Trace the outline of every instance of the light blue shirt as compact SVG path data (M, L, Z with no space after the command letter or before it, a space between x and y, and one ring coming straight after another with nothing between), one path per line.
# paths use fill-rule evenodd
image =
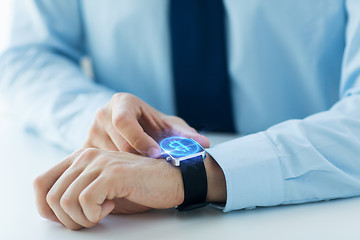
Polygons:
M360 195L360 0L250 0L224 0L227 13L228 60L237 130L247 136L213 147L208 150L222 168L226 176L227 192L226 211L257 206L267 206L314 201ZM141 98L156 108L168 114L175 114L169 45L168 0L26 0L16 4L12 44L0 60L0 87L3 94L22 117L28 129L68 149L73 149L82 145L97 109L107 103L115 91L129 92ZM89 56L93 64L93 78L86 77L78 63L85 56Z

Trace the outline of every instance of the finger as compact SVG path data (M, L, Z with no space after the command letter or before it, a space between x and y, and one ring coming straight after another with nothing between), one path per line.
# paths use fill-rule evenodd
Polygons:
M55 221L59 221L56 216L48 204L46 200L47 194L51 188L58 179L63 173L72 163L74 158L78 155L81 150L75 152L56 165L45 173L39 176L35 179L33 184L34 186L35 198L38 211L42 217Z
M114 187L106 181L106 177L100 176L95 180L83 190L80 194L79 201L82 208L83 212L87 219L93 222L98 222L106 216L111 213L115 206L114 201L107 199L109 195L109 187ZM117 192L118 195L122 193ZM112 198L112 196L109 197Z
M92 227L98 222L92 222L87 219L82 210L79 200L80 193L98 176L98 173L91 171L86 171L86 170L80 174L70 185L65 191L60 200L60 204L65 213L67 213L70 218L75 222L79 224L88 228Z
M48 193L47 192L46 200L49 206L55 214L58 219L67 227L74 230L82 228L82 226L74 221L62 208L60 202L61 198L66 190L69 186L81 173L85 167L89 162L89 161L95 157L99 150L91 149L86 149L81 153L70 167L63 173L53 185Z
M200 134L193 128L188 125L183 119L176 117L168 117L166 121L166 125L167 124L169 129L171 129L171 135L180 136L190 138L194 140L199 143L202 147L206 148L210 147L210 142L208 138Z
M83 226L74 221L62 208L60 202L61 197L66 188L66 185L70 184L71 180L75 179L76 177L79 173L75 173L71 174L67 174L66 178L60 179L56 182L47 195L46 199L48 204L62 224L63 224L68 228L72 229L74 230L79 229Z
M140 153L133 148L120 134L113 126L111 126L106 129L107 133L111 140L115 145L117 149L117 151L131 153L139 155Z
M110 105L107 106L98 110L96 114L96 118L92 126L89 131L89 139L85 146L88 147L94 147L106 150L114 151L131 152L129 153L139 154L121 135L114 127L112 123L111 112L108 108L112 109Z
M174 125L173 131L177 133L177 135L180 135L184 137L190 138L194 140L199 143L202 147L206 148L210 147L210 142L208 138L198 133L197 131L189 129L183 126L178 125Z
M155 140L146 133L145 133L138 120L133 114L126 112L116 108L113 114L113 124L116 129L129 144L136 150L142 154L146 156L154 157L158 157L161 153L160 147Z
M138 120L144 131L149 135L156 141L160 141L165 135L168 130L166 124L163 123L162 116L167 116L163 114L154 109L149 106L145 107L147 108L142 109L142 113Z
M115 206L115 205L114 201L110 200L105 200L105 202L101 204L101 211L100 215L99 220L100 221L112 212Z

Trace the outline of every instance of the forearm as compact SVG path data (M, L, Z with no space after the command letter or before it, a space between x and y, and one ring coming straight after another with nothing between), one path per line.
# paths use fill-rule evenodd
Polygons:
M311 116L303 120L295 120L287 122L271 128L266 131L269 140L276 150L281 161L282 174L284 190L284 195L283 204L296 203L300 203L320 200L356 196L360 194L360 168L358 162L358 157L360 153L360 112L357 107L360 103L360 95L356 94L342 99L331 109Z
M78 64L64 57L53 52L49 49L40 47L24 48L18 49L12 49L5 54L1 59L0 70L0 87L3 94L16 114L20 116L24 126L34 132L53 142L70 150L80 146L85 139L89 126L93 120L96 109L102 106L108 101L112 94L111 90L105 88L94 84L83 74L81 69Z
M302 203L327 199L340 198L360 195L360 171L358 160L360 145L360 113L357 108L360 104L360 95L354 95L343 99L330 110L313 115L303 120L290 120L277 125L265 131L237 139L208 149L209 152L224 171L226 182L226 205L224 211L228 211L259 206L272 206L282 204Z
M66 2L62 1L31 0L23 2L19 0L14 6L13 11L12 34L10 44L7 51L0 58L0 91L11 108L19 117L26 129L41 136L54 143L70 150L80 147L85 139L88 129L94 118L95 111L109 100L113 92L96 84L90 79L85 76L79 64L82 58L86 53L82 22L79 1Z

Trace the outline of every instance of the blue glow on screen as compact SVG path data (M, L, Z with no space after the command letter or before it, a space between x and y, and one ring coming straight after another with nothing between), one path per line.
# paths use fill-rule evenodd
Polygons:
M197 153L201 151L201 149L197 143L193 140L188 138L180 137L170 137L161 141L160 146L163 151L168 154L173 156L174 157L181 157L186 156Z

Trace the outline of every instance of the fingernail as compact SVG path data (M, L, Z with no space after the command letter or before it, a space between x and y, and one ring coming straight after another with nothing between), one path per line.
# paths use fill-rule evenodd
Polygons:
M148 151L148 155L151 157L155 158L159 157L161 153L160 152L159 148L154 147L150 147Z

